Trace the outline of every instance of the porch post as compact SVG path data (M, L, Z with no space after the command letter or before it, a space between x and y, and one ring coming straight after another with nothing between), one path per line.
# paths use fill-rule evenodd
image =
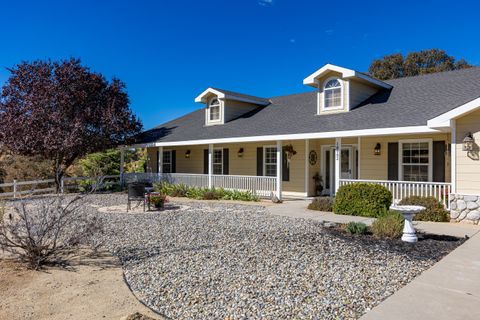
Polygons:
M276 192L276 196L280 201L282 197L282 141L278 140L276 144Z
M125 152L123 147L121 148L120 149L120 185L123 186L124 184L124 154Z
M456 124L456 120L454 119L452 120L451 121L451 153L450 151L451 159L451 193L456 193L456 160L457 148L456 143L457 145Z
M360 136L358 137L357 148L358 155L357 170L357 179L361 179L361 138Z
M211 188L213 187L213 181L212 177L213 171L213 144L209 144L208 153L208 187Z
M163 171L163 148L161 145L158 149L159 154L158 155L158 172L157 172L159 175L160 176Z
M305 172L304 177L305 175L305 182L304 180L305 186L305 194L308 198L309 192L309 184L310 180L309 173L309 139L306 139L305 142Z
M335 149L335 195L338 190L340 182L340 177L341 169L340 171L341 163L341 138L336 138Z

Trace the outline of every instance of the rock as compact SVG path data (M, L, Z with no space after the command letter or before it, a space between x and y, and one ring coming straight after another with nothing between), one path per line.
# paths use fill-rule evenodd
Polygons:
M467 202L467 209L472 210L477 209L479 207L477 203L475 202Z
M467 214L466 218L469 220L474 220L472 221L480 220L480 211L474 210L475 211L471 211Z
M463 199L465 200L463 201L470 202L474 202L478 200L478 196L470 195L465 195Z
M450 205L450 209L452 210L456 210L457 209L457 205L456 201L452 201Z
M461 220L465 219L466 215L467 216L468 213L465 209L464 212L463 210L457 218L457 221L461 221Z
M450 213L450 215L451 219L455 219L459 217L460 213L460 212L455 210L451 210Z
M461 211L467 208L466 202L463 200L458 200L457 203L457 208L460 212Z

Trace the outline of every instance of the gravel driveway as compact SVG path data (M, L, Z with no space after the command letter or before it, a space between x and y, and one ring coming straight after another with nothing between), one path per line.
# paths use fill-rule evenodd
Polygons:
M124 266L125 277L132 290L147 305L162 314L177 319L356 319L433 264L459 244L458 242L446 242L427 240L411 245L396 241L381 241L366 237L347 236L323 227L320 223L271 215L261 206L193 202L189 203L171 203L169 208L161 212L137 213L98 213L106 218L106 231L102 236L108 249L120 258ZM125 194L93 195L96 206L116 205L126 202Z

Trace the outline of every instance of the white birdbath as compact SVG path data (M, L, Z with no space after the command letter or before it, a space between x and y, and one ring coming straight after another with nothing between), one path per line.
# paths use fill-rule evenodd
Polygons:
M419 212L425 210L425 207L421 206L409 205L392 205L389 209L400 212L404 216L405 222L404 220L404 225L403 234L401 240L405 242L413 243L418 241L418 237L416 236L416 232L413 226L412 220L414 215Z

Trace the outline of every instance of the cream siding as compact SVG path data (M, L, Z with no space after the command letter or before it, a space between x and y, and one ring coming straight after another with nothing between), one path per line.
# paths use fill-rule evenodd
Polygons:
M237 118L245 114L258 108L260 107L252 104L243 102L230 100L226 100L224 104L224 121L225 123L232 120Z
M480 195L480 164L479 155L480 129L480 111L476 111L456 120L457 135L456 133L457 141L457 147L456 151L457 155L456 161L457 177L456 185L458 193ZM462 150L463 146L462 142L465 136L468 132L471 132L475 141L473 152L468 153Z
M367 85L358 81L351 80L349 86L350 90L349 94L350 102L350 109L352 109L359 105L359 104L363 102L376 93L378 90L373 87L369 85Z

